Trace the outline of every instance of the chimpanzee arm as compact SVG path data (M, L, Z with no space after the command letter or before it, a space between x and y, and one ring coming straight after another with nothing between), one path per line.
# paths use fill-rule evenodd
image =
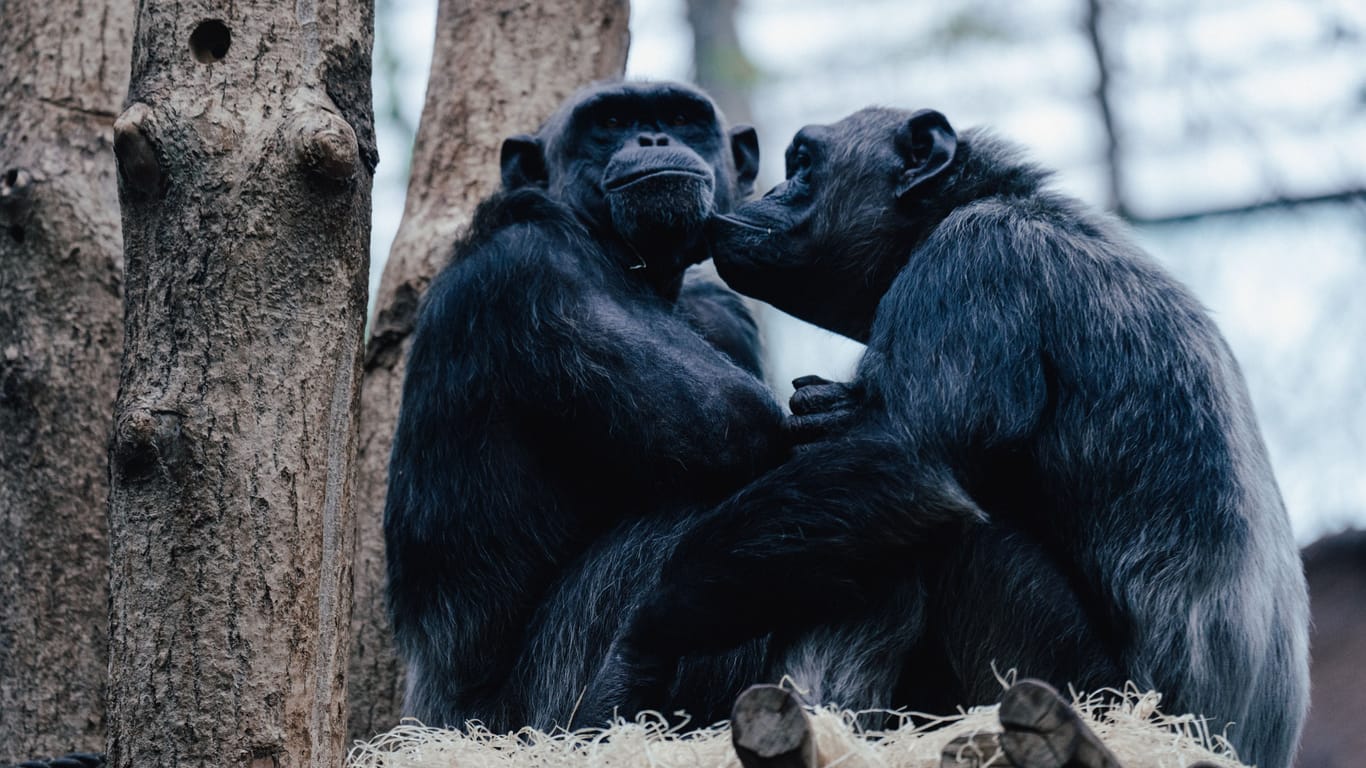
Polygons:
M1042 348L1046 276L1060 257L1046 224L1028 221L1003 204L987 202L964 207L950 216L916 249L882 300L856 379L885 408L890 426L910 450L936 453L948 460L965 458L961 451L997 448L1028 436L1037 425L1048 401L1047 363Z
M655 588L645 594L615 642L609 658L583 699L583 723L606 719L617 708L628 711L659 706L672 669L682 655L716 652L769 633L788 633L851 616L886 597L889 589L915 570L914 547L949 547L956 532L980 519L980 513L942 466L919 462L874 429L851 436L812 444L697 520L679 538Z
M632 284L630 274L613 263L604 265L598 247L569 228L521 224L497 232L472 258L493 266L480 272L481 285L463 290L467 301L478 298L474 325L460 331L498 382L499 395L549 439L579 458L579 466L601 466L619 474L635 473L655 483L686 483L727 492L779 461L787 449L780 436L781 412L766 385L713 348L663 300Z
M656 479L716 480L728 491L780 461L785 449L779 437L780 411L766 385L716 350L675 314L628 306L611 292L580 285L577 302L550 316L540 352L547 355L548 365L533 382L551 387L540 395L558 407L570 433L581 437L580 449L594 455L600 453L617 466L644 465Z
M983 520L980 512L945 468L904 453L900 445L870 429L853 436L813 444L703 516L684 534L664 567L658 591L643 604L633 629L646 646L675 653L722 650L755 635L793 629L856 611L866 600L876 600L884 587L907 569L910 551L930 540Z

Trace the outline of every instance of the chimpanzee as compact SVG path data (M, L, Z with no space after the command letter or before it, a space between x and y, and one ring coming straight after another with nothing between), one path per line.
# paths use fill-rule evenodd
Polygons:
M1217 734L1230 721L1229 737L1244 761L1280 768L1291 760L1307 702L1305 585L1289 525L1237 364L1205 310L1109 219L1048 188L1046 175L1004 142L978 130L959 136L938 112L871 108L833 124L801 129L787 151L787 179L764 197L715 220L712 233L718 270L731 287L868 345L851 384L800 379L792 401L794 432L809 440L790 460L717 507L687 533L621 636L588 701L593 711L649 693L654 670L678 653L717 648L770 630L793 638L789 658L813 658L830 660L870 617L902 632L902 665L893 703L927 711L996 700L1001 692L990 665L1086 690L1133 681L1164 693L1164 710L1205 714Z
M510 137L502 146L502 191L479 206L469 230L426 296L414 335L391 460L385 516L389 608L409 679L404 712L432 725L463 726L469 718L495 729L568 724L575 700L600 661L632 596L614 597L627 585L637 592L657 576L658 555L697 509L706 509L786 455L780 408L758 377L757 331L739 298L722 286L683 278L686 267L704 258L701 225L749 193L758 166L757 138L751 127L726 130L710 99L684 85L614 82L590 86L567 101L535 134ZM693 660L692 690L727 700L753 675L757 648Z

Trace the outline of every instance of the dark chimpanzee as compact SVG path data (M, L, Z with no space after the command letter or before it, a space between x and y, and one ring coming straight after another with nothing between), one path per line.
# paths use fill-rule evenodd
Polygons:
M813 658L809 634L857 638L859 622L900 611L905 642L894 704L930 710L995 701L1001 693L989 665L1088 690L1132 681L1162 692L1167 711L1200 713L1228 732L1242 759L1269 768L1289 765L1307 704L1305 585L1289 526L1237 364L1203 307L1106 218L1047 188L1046 175L1004 143L976 130L959 137L940 113L868 108L836 124L803 128L787 151L787 179L766 196L715 222L715 256L721 275L732 287L868 346L851 385L805 379L792 399L797 431L810 439L791 460L718 507L681 541L655 590L631 620L588 702L595 710L643 695L662 660L774 630L793 636L791 659Z
M657 578L658 564L680 526L783 458L787 444L780 436L781 412L757 373L757 331L738 297L718 284L683 279L686 267L702 259L701 225L750 191L757 168L757 139L752 128L725 129L710 99L686 85L617 82L591 86L569 100L534 135L509 138L502 149L503 191L480 206L464 239L426 297L414 336L391 461L385 518L389 607L408 676L405 712L429 724L460 726L474 718L495 729L568 724L575 700L595 671L634 595ZM758 648L691 662L696 695L729 698L754 675ZM719 707L678 694L680 706Z

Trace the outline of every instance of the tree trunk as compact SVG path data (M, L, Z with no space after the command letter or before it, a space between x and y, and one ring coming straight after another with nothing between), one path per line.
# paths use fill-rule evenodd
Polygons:
M128 107L114 125L127 261L125 347L111 448L111 591L110 764L118 768L176 766L322 767L342 765L353 535L353 479L367 266L371 181L375 157L370 91L372 5L366 0L219 3L209 12L196 0L167 0L140 4Z
M628 0L575 0L557 3L528 3L505 0L442 0L439 6L436 41L423 114L416 141L404 217L382 277L365 363L358 484L358 538L349 731L353 738L366 738L398 723L402 686L382 598L384 569L381 523L391 439L398 411L405 359L420 297L445 260L477 201L493 192L499 183L498 156L503 137L534 130L568 94L587 82L623 73L628 44Z
M687 0L687 17L692 31L694 58L694 74L697 84L713 98L731 125L754 123L750 97L759 74L741 47L736 21L739 0Z
M121 247L110 128L127 86L133 0L0 2L0 286L0 764L73 750L103 751L108 608L107 447L122 342Z

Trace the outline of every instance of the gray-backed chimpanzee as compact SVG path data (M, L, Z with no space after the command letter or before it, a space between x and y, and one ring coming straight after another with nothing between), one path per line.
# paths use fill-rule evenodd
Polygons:
M714 234L718 270L731 287L868 345L851 385L806 380L793 396L794 432L812 439L787 463L720 506L686 536L613 653L622 668L601 678L613 686L684 650L715 648L762 631L801 632L803 618L832 619L844 604L845 626L856 626L880 600L909 600L906 664L894 704L931 709L996 700L1001 693L989 665L1088 689L1132 681L1163 692L1165 710L1206 714L1217 733L1225 723L1242 759L1271 768L1289 765L1307 702L1305 586L1295 546L1237 363L1202 306L1106 218L1047 188L1046 175L1004 143L976 130L959 137L940 113L867 109L833 125L800 130L787 152L787 180L762 198L718 219Z
M432 284L417 322L391 460L385 518L389 604L398 646L409 667L405 712L433 725L462 726L470 718L496 729L567 724L576 698L594 671L635 593L657 576L657 565L681 525L784 457L780 410L759 378L756 329L738 297L719 285L684 280L684 269L704 257L700 227L749 192L758 166L757 141L752 128L725 129L710 99L690 87L671 84L609 83L587 88L567 101L534 135L509 138L502 148L503 192L482 203L450 263ZM696 695L718 697L716 705L676 694L681 707L725 707L760 661L758 648L691 662Z

